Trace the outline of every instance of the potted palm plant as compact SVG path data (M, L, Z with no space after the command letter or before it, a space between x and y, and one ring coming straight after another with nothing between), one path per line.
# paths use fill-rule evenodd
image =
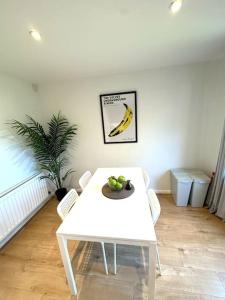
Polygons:
M59 202L64 197L67 191L64 185L64 182L68 175L75 171L71 169L65 169L68 163L67 154L68 146L77 132L77 125L70 125L68 120L60 112L56 115L53 115L48 125L47 131L46 129L45 131L42 125L31 117L28 115L26 124L16 120L10 122L11 126L16 130L17 134L23 136L25 141L26 145L32 149L34 156L37 160L40 168L45 174L40 179L49 179L56 187L56 191L55 193Z

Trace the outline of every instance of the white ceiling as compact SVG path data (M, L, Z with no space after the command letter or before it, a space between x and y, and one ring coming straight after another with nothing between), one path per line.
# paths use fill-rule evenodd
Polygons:
M123 73L133 71L165 66L176 65L213 59L221 56L225 51L225 0L185 0L182 10L176 16L170 15L168 8L170 0L0 0L0 70L7 72L36 83L72 79L70 78ZM33 41L27 32L32 26L40 31L44 41L40 43Z

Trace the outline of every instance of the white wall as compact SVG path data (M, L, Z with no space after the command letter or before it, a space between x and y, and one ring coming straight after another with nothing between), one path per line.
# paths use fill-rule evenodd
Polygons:
M225 118L225 58L217 61L207 63L205 66L204 91L203 96L202 119L202 128L200 136L201 136L199 148L199 158L201 166L208 172L210 173L215 170L219 149L223 126Z
M1 168L0 177L0 194L10 188L19 183L30 176L35 172L35 164L29 151L19 144L19 140L16 136L14 137L12 129L10 131L10 126L5 123L10 120L15 119L23 121L25 120L25 114L31 115L40 120L40 107L38 99L38 95L32 88L31 84L7 75L0 73L0 150L0 164Z
M3 171L0 176L0 192L16 184L34 172L35 165L29 153L18 142L17 138L12 137L12 132L5 123L12 119L25 120L25 113L30 115L39 120L48 120L52 113L62 111L73 123L77 123L79 127L78 136L71 152L72 167L76 170L75 177L75 183L77 187L77 180L83 171L87 169L94 171L97 167L112 166L140 166L146 168L151 176L151 186L158 190L170 190L169 173L169 168L186 166L203 168L208 172L215 170L223 124L225 116L225 59L203 64L166 68L115 76L98 77L62 83L49 84L40 86L38 96L29 83L0 73L0 164ZM128 144L104 145L103 141L99 97L101 93L124 91L137 90L138 122L138 144ZM40 109L42 105L42 114Z
M167 68L116 76L90 78L72 82L43 85L39 87L40 98L44 109L44 116L46 120L53 114L60 110L68 117L71 122L78 124L79 128L76 144L72 152L72 167L76 170L75 177L75 185L81 173L87 169L94 171L97 167L118 166L140 166L145 168L149 171L151 178L151 186L158 190L170 190L169 169L176 167L188 166L193 167L198 166L198 157L199 131L201 126L200 117L202 108L203 78L204 67L200 64L187 66ZM103 140L99 95L105 93L124 91L137 90L138 128L138 144L110 144L104 145Z

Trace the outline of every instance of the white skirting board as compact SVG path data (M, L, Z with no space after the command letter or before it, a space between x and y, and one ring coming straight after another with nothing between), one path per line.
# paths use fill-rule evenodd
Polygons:
M156 189L154 190L156 194L171 194L171 190L158 190Z
M50 196L48 193L47 185L45 180L40 180L40 173L21 185L17 187L0 198L0 248L14 235L45 203L49 200Z

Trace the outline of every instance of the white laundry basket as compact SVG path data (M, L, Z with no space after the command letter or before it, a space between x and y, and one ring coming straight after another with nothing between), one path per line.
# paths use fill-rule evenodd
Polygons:
M191 176L190 176L186 173L180 169L173 169L175 170L171 170L171 187L172 195L175 201L177 207L178 206L187 206L189 199L191 188L193 180Z
M190 202L192 207L203 207L208 189L210 181L210 178L203 173L195 174L194 172L191 176L193 180L193 181L190 198Z

